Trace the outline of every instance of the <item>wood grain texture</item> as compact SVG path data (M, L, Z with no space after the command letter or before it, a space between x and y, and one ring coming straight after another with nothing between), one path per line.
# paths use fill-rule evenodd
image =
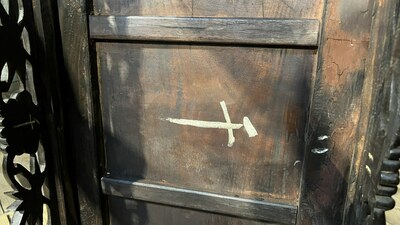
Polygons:
M117 197L110 196L109 201L111 212L110 225L126 225L130 224L147 225L162 225L181 224L188 225L186 224L195 225L234 225L278 225L274 223L256 221L235 217L224 216L224 215L192 210L183 208L170 207L170 206L142 202L129 199L124 199Z
M264 13L263 0L219 0L215 1L201 0L194 0L193 3L193 16L196 17L253 17L260 18L264 17Z
M301 163L303 155L303 137L313 57L315 53L311 50L248 48L239 47L213 46L98 43L97 47L100 79L102 109L107 157L107 169L111 177L122 177L133 179L140 177L155 181L163 181L181 187L224 194L244 196L282 203L294 203L298 201ZM250 139L244 130L235 130L236 141L232 148L227 147L227 132L223 130L195 128L173 124L162 118L180 118L215 121L225 120L219 103L223 99L226 103L233 123L241 123L243 116L248 116L258 131L258 136Z
M101 193L98 172L99 164L97 156L95 134L97 128L93 119L95 112L93 105L95 101L92 94L91 69L89 51L86 10L85 1L73 0L58 1L58 10L65 71L65 76L62 78L64 103L67 107L65 112L66 118L65 134L67 139L66 148L70 151L68 160L71 162L72 172L75 178L80 216L80 221L82 225L103 225L102 218L100 196Z
M118 40L164 41L173 41L215 43L246 44L273 45L316 46L318 38L319 24L317 20L287 20L267 19L222 19L200 18L151 17L139 17L91 16L89 21L90 33L90 37L95 39Z
M318 56L318 65L307 135L307 155L305 166L303 186L298 221L302 224L343 224L346 202L354 193L354 187L356 170L351 164L360 165L356 154L360 152L357 140L362 140L363 130L359 129L360 116L362 111L367 109L362 104L363 85L366 78L365 67L369 49L372 8L369 0L346 1L342 0L328 0L326 7L326 16L323 21L323 31ZM318 149L323 149L325 153L319 154ZM324 135L327 139L321 140Z
M319 0L315 1L305 0L300 1L286 0L219 0L215 1L203 0L193 0L193 16L198 17L198 16L213 17L250 17L273 18L312 18L319 19L322 12L323 5L323 1Z
M103 193L114 196L127 198L168 205L206 211L214 213L218 213L262 221L277 222L284 224L296 224L297 205L292 205L277 204L251 199L246 199L238 197L221 195L212 193L196 191L192 190L172 187L161 184L147 183L143 181L137 182L108 178L102 178L102 183Z
M97 44L105 141L109 172L111 177L132 178L145 178L150 181L156 181L191 189L243 197L262 199L268 202L299 203L299 178L303 160L304 132L313 66L315 55L312 50L288 49L267 49L244 47L228 47L181 45L140 45L127 44ZM257 0L203 1L192 1L130 0L126 1L94 0L94 15L127 16L147 16L255 18L321 19L323 1L261 1ZM189 211L119 198L110 197L110 216L113 224L188 224L187 218L191 218L189 224L260 224L217 215ZM248 146L249 140L243 139L243 133L236 137L234 148L226 151L226 132L214 130L206 132L162 124L157 115L208 119L218 121L224 118L216 112L222 112L218 104L222 100L226 100L233 121L238 121L249 107L255 110L248 114L251 120L262 121L261 141ZM134 118L126 121L119 118ZM196 99L196 104L190 100Z
M270 17L279 18L311 18L321 20L322 14L323 14L324 4L325 1L321 0L263 0L264 10L264 17L266 18Z
M358 158L361 162L356 165L357 182L354 188L354 197L348 198L347 207L345 208L346 218L346 222L350 224L373 224L372 221L366 221L367 215L366 209L372 210L376 205L374 198L375 194L384 195L388 195L388 192L384 193L378 191L378 185L380 182L380 174L382 162L389 150L394 144L394 140L400 126L400 80L398 73L400 66L400 24L398 18L399 1L385 0L384 1L376 2L373 8L374 15L371 30L371 41L369 55L366 65L366 78L364 84L364 88L362 105L367 110L363 110L360 118L360 129L364 134L359 138L363 140L363 145L360 144ZM397 168L385 166L382 170L396 170ZM398 163L399 161L390 161Z
M48 170L48 177L50 185L50 198L53 205L50 205L51 219L51 223L63 225L78 223L78 217L75 202L71 173L67 167L68 163L67 158L68 154L65 146L63 104L61 92L60 81L62 70L62 59L59 57L61 52L59 36L58 35L58 15L55 9L55 2L50 0L43 1L33 1L34 18L37 38L37 43L32 43L32 48L34 44L38 55L37 60L40 72L36 80L36 92L39 104L44 114L42 122L42 137L44 148L46 151L46 163ZM56 187L51 186L53 181Z
M200 17L230 17L263 18L293 18L316 19L321 19L324 0L303 0L299 1L287 0L219 0L212 1L208 0L131 0L125 1L107 0L94 0L94 15L101 15L128 16L151 16Z
M109 0L95 0L93 2L95 15L111 15L118 16L116 15L131 16L168 16L185 17L192 16L192 4L193 4L191 0L125 0L121 1Z

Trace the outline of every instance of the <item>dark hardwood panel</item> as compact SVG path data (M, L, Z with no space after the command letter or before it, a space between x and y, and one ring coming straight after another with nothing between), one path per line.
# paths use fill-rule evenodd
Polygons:
M98 128L94 119L97 113L93 105L96 99L92 92L93 90L90 58L89 53L89 45L86 8L86 1L76 0L70 0L66 1L58 0L58 9L61 41L63 53L62 57L64 69L61 79L62 85L62 94L65 107L65 134L67 142L65 148L68 149L68 160L71 164L62 166L73 168L68 168L75 179L76 191L75 195L78 199L76 205L79 209L81 225L103 225L100 199L101 191L100 186L98 154L96 147L96 134Z
M60 84L60 79L63 73L62 68L63 61L60 55L61 51L58 26L58 13L56 9L57 2L50 0L45 0L41 1L32 1L34 21L36 33L35 35L36 43L31 43L34 52L39 56L35 61L39 67L40 71L35 78L36 93L39 104L38 106L42 108L41 112L45 114L41 120L43 146L46 152L47 182L50 186L50 197L51 223L59 225L78 224L78 220L79 216L75 200L74 186L72 180L71 172L68 167L68 156L70 152L66 147L64 130L65 126L64 121L64 108ZM54 181L55 189L51 186Z
M400 78L399 74L400 68L400 24L398 19L400 2L395 0L386 0L379 2L376 6L372 20L369 54L366 64L366 78L364 82L364 92L361 107L368 109L361 111L359 128L363 133L357 141L362 143L358 147L359 154L356 155L361 162L353 175L357 180L355 187L355 197L350 199L347 203L345 210L345 214L347 218L344 223L350 224L363 225L377 224L377 222L386 211L378 209L383 200L390 202L392 199L378 197L381 196L393 196L396 192L398 187L382 186L381 171L398 171L398 167L400 154L389 154L389 149L392 149L399 145L400 125ZM399 220L399 215L396 210L386 213L386 216L390 214L394 215L393 220L388 216L387 219L387 224L396 224ZM368 216L367 213L376 210L376 213ZM398 206L400 202L396 200ZM365 141L363 144L360 140Z
M301 202L299 209L299 225L320 224L328 225L347 224L343 222L346 212L353 201L356 188L356 179L365 138L365 120L360 118L364 112L369 114L368 97L368 83L370 79L365 71L366 69L370 40L371 19L374 13L373 5L377 1L361 0L354 1L342 0L327 0L325 16L323 23L323 31L319 47L318 62L314 91L306 137L307 143L306 157Z
M123 197L150 202L207 211L251 219L274 222L278 222L284 224L295 224L296 220L297 206L291 205L276 204L252 199L247 199L231 196L221 195L207 192L203 192L186 189L172 187L158 184L141 182L135 182L109 178L102 178L102 183L103 193L114 196Z
M267 19L233 19L211 18L186 18L164 17L102 16L91 16L89 21L90 33L90 38L113 40L134 40L157 41L174 41L195 42L218 43L253 44L270 45L316 46L318 41L319 23L317 20Z
M299 193L300 173L303 159L304 131L309 95L309 88L314 51L297 49L272 49L248 47L138 44L97 43L101 96L107 164L107 169L111 176L132 179L140 177L155 181L160 181L181 187L249 198L257 198L276 202L293 204L298 201ZM258 132L258 136L250 138L244 129L233 130L236 140L232 147L228 147L228 131L221 129L207 129L181 125L170 122L166 118L177 118L214 121L225 121L220 101L225 101L233 123L241 124L244 116L249 118Z
M197 211L183 208L173 207L129 199L126 199L118 197L109 196L109 205L111 214L110 219L110 224L113 225L190 225L265 225L279 225L274 223L255 221L236 217L232 217L219 214L205 212L203 211Z

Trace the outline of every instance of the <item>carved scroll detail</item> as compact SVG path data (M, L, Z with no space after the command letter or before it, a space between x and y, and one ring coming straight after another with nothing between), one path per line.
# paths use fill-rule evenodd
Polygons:
M373 212L373 221L382 221L382 224L386 224L385 211L392 210L395 206L395 200L391 197L397 193L397 187L399 184L400 157L400 136L397 136L397 139L390 149L386 154L382 162L380 173L380 178L379 183L377 186L377 190L375 198L375 202Z
M17 200L8 208L15 209L12 224L29 225L43 224L43 214L44 204L49 206L50 200L43 193L43 189L47 172L47 167L39 161L38 151L40 147L40 122L41 120L38 106L34 102L28 84L37 71L36 66L31 53L31 43L33 43L33 23L32 4L31 0L4 0L0 2L0 71L1 75L0 84L0 109L1 123L0 140L3 152L5 150L4 167L4 172L8 181L15 191L11 195ZM26 168L21 164L16 162L17 156L26 154L30 156L30 168ZM20 88L15 88L16 83L20 84Z

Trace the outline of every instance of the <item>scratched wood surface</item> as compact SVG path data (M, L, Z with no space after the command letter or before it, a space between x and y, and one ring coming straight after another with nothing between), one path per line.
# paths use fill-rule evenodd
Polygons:
M59 19L60 39L63 55L59 57L63 60L62 68L64 69L60 79L62 87L63 103L66 107L64 112L65 126L66 149L68 149L68 154L66 160L71 163L61 165L70 172L74 180L76 186L71 190L65 190L79 200L76 203L80 217L78 222L74 216L69 216L70 224L95 225L103 225L102 219L103 215L101 211L100 187L98 173L100 165L98 159L95 135L99 130L96 124L96 107L92 106L96 104L96 98L92 91L95 89L92 84L96 85L96 82L92 83L92 79L86 16L86 2L78 0L57 1ZM55 100L51 100L55 108L57 106ZM72 206L67 210L75 211ZM62 128L58 128L59 132L63 132Z
M303 0L299 1L289 0L283 0L279 1L275 0L217 0L215 1L207 0L122 0L94 0L94 15L114 15L147 16L169 16L202 17L231 17L270 18L300 18L321 19L323 4L323 0Z
M371 83L370 75L365 72L369 54L371 19L374 12L374 2L379 6L383 1L359 0L355 1L339 0L327 0L325 16L322 25L324 29L320 43L316 78L306 138L308 141L306 150L308 159L305 163L304 179L298 220L300 225L317 224L348 224L342 221L352 204L356 188L356 182L366 130L365 120L361 119L361 114L369 113L368 97ZM321 136L327 136L329 139L319 140Z
M264 199L281 202L297 202L299 192L300 172L303 153L302 146L309 87L312 70L313 50L299 50L206 46L139 44L111 44L103 43L97 45L103 118L108 171L112 177L136 178L140 177L151 180L193 189ZM243 117L247 116L256 128L259 135L250 139L244 130L234 130L236 140L232 147L227 147L228 135L226 130L216 129L206 129L174 124L165 119L176 118L225 122L224 117L219 101L225 101L233 123L243 123Z

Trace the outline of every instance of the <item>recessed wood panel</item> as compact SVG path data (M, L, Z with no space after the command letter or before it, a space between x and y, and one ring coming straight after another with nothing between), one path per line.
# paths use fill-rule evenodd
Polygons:
M309 95L309 86L312 70L314 51L295 49L272 49L249 47L137 44L127 44L97 43L102 108L107 168L112 178L143 179L178 187L274 202L292 203L298 201L300 178L303 154L303 138ZM224 102L232 124L241 125L240 129L232 128L235 141L229 145L229 133L228 129L204 128L176 123L175 119L229 123L224 112L222 101ZM244 116L250 119L258 136L250 137L244 125Z

